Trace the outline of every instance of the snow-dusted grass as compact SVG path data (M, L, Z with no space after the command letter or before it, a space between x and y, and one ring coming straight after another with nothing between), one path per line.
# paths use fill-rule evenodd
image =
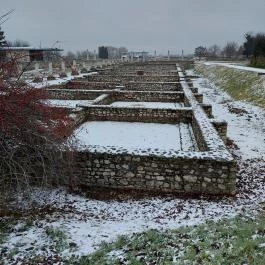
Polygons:
M15 259L22 257L26 259L37 256L47 257L58 255L67 259L72 255L87 255L98 249L102 241L112 242L122 235L130 235L143 232L152 229L156 229L162 232L168 229L177 229L184 226L194 226L211 220L216 221L237 216L237 215L255 217L265 206L265 161L259 159L243 161L239 160L239 168L237 188L239 193L233 198L225 198L213 200L205 199L185 199L170 197L116 200L102 201L70 194L63 190L44 190L36 189L33 195L37 207L46 209L50 209L45 215L29 216L25 219L32 218L33 222L25 229L25 221L20 221L9 233L1 247L7 251L1 256L5 264L10 264L10 254ZM63 246L63 252L57 251L58 244ZM47 233L47 229L55 232Z
M235 63L231 62L232 63L224 62L213 62L215 61L211 62L210 61L208 62L204 62L204 64L208 66L211 65L218 65L230 68L246 71L258 73L265 73L265 69L261 68L250 67L242 65L237 64L239 63Z
M244 100L265 108L265 75L258 76L256 72L242 70L237 68L235 69L224 66L213 64L207 65L200 63L195 66L196 71L206 77L218 87L226 91L235 99L240 100Z
M191 125L183 123L175 124L167 124L131 122L94 121L92 122L87 122L83 124L75 131L73 135L81 147L90 146L110 146L129 149L142 148L140 149L156 148L164 150L170 150L168 149L188 151L196 149L195 139L193 135Z
M254 106L246 102L233 100L233 98L225 92L220 90L220 89L207 79L203 78L194 80L194 86L198 87L200 93L204 93L204 102L213 105L213 114L215 118L228 121L228 137L232 139L237 144L239 148L235 153L245 159L260 158L265 158L265 112L262 108Z
M21 222L11 230L1 246L6 252L1 256L5 264L10 264L10 254L15 260L19 257L30 258L40 255L45 257L57 254L67 259L73 254L78 255L86 255L98 249L102 241L111 242L121 235L129 235L153 229L161 231L168 229L176 229L186 225L191 226L203 223L208 220L217 221L221 219L234 217L238 215L249 216L255 216L264 207L265 199L265 161L252 160L239 163L238 186L238 193L235 198L226 198L214 200L200 199L183 199L171 197L139 199L132 199L121 201L102 201L89 199L84 197L70 194L62 190L44 190L36 189L33 195L38 207L53 208L44 216L26 217L34 220L25 230L25 223ZM62 245L64 250L60 252L57 247Z
M105 245L101 248L101 241L111 242L122 235L129 235L155 229L162 233L154 232L159 240L164 237L166 241L158 242L155 238L151 245L166 243L168 236L173 235L172 247L176 255L183 253L175 245L184 239L181 234L185 229L180 229L176 232L164 231L168 229L177 229L184 226L192 226L187 230L192 232L194 226L211 220L215 222L222 219L232 218L238 215L253 217L261 211L265 201L265 190L262 181L265 177L265 162L259 164L254 161L250 161L245 164L240 164L241 171L238 186L239 192L236 198L225 198L216 200L198 199L181 199L172 197L139 199L132 199L121 201L101 201L89 199L81 196L73 195L61 190L35 190L35 199L38 206L53 207L53 211L43 217L26 217L34 220L29 226L20 221L9 233L1 247L6 250L2 256L3 264L10 264L10 256L15 260L19 257L30 258L38 256L45 257L58 255L67 260L74 254L78 256L87 255L100 248L106 255L113 249L121 250L127 244L120 244L131 240L137 246L137 238L145 239L150 232L145 233L141 236L135 236L131 239L119 240L119 248L116 244L109 246ZM202 253L205 251L202 240L204 236L212 234L210 242L219 236L210 227L204 235L197 232L188 235L186 243L180 247L190 246L190 241L199 242ZM217 226L213 229L218 229L230 223L223 222L220 227ZM225 243L226 236L223 237L221 242ZM253 235L259 234L253 230ZM99 256L94 254L94 258Z
M160 231L156 230L150 230L146 232L127 237L126 236L120 237L114 244L102 244L101 248L93 254L89 256L80 258L79 262L84 265L93 264L97 265L104 264L252 264L263 265L265 253L265 216L261 216L254 220L247 218L236 218L215 223L211 222L197 227L182 228L175 230Z
M135 107L152 108L165 108L174 109L179 108L184 106L184 103L179 103L161 102L132 102L120 101L116 101L111 104L111 106L120 107Z
M0 247L0 259L3 264L21 264L17 259L27 260L34 257L40 260L52 260L54 264L58 264L58 259L70 260L71 255L88 255L94 251L99 250L96 255L80 260L77 256L77 264L106 264L102 260L107 259L110 264L116 264L112 261L124 258L130 258L136 264L142 264L147 259L169 259L168 264L191 264L190 259L195 264L264 264L264 225L264 218L259 216L265 208L265 164L264 155L265 151L264 130L264 110L246 103L235 101L224 92L219 89L206 79L200 77L195 84L204 95L204 99L213 105L213 112L216 118L227 119L229 136L240 149L232 150L238 162L237 186L238 194L233 198L222 198L211 200L205 198L195 199L185 199L170 197L163 197L136 199L131 199L103 201L70 194L63 190L44 190L36 189L32 196L38 208L52 209L44 215L28 216L20 220L15 220L18 224L5 230ZM55 249L58 241L63 244L64 248L61 252ZM101 241L114 242L119 238L115 244L101 246ZM213 221L218 223L210 223L196 228L195 225L199 225L209 221ZM29 218L33 219L30 225L25 225ZM25 204L27 199L20 199ZM178 229L171 232L167 229ZM224 222L226 218L232 219ZM68 264L74 264L71 260ZM7 223L6 219L2 222Z

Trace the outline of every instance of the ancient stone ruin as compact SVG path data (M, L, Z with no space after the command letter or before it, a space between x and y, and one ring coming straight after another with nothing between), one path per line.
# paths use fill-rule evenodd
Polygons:
M97 74L88 74L62 85L54 86L49 88L50 98L60 100L72 100L81 101L70 111L75 119L77 129L74 133L77 138L81 139L80 145L74 155L73 169L76 185L121 189L131 189L161 192L167 192L185 195L235 195L236 183L236 163L226 147L226 136L227 126L226 122L214 119L211 106L203 103L203 97L187 78L177 62L167 61L161 62L156 61L152 62L123 63L102 68ZM148 135L143 143L137 145L137 140L127 140L140 132L144 133L145 128L149 128ZM156 131L160 131L153 145L147 146L148 141ZM82 100L88 100L89 104L82 104Z

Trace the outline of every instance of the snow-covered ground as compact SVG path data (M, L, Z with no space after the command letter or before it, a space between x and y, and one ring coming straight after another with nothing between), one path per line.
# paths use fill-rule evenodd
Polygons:
M59 85L67 82L76 78L85 77L83 76L98 74L97 72L92 72L90 73L80 74L76 76L72 76L71 73L67 73L67 77L63 78L58 77L60 76L55 76L56 78L57 79L48 81L47 78L43 78L43 82L37 83L35 83L31 81L28 82L30 86L34 87L35 88L42 88L53 85Z
M8 241L1 246L11 251L19 247L19 251L14 257L15 259L19 257L32 257L33 253L49 256L54 254L50 238L46 232L47 227L61 230L65 232L68 238L68 243L75 244L75 248L68 247L61 254L66 257L72 255L86 255L96 250L102 241L110 242L116 239L120 235L127 235L151 229L165 230L166 229L174 229L183 226L189 226L199 224L208 220L212 220L216 221L221 219L234 217L239 214L250 216L256 215L264 205L265 201L265 190L264 186L265 174L265 162L246 161L240 163L240 176L238 185L239 191L238 195L234 198L225 198L217 200L197 199L183 199L171 197L157 198L120 200L106 201L94 200L79 196L70 194L62 190L45 191L37 190L35 199L41 207L44 202L52 207L55 212L48 214L43 218L37 219L29 229L25 231L21 231L21 225L18 225L9 236ZM11 264L7 262L3 264Z
M259 68L250 67L239 65L235 63L220 62L216 62L212 61L214 62L204 62L205 65L218 65L227 67L237 69L246 71L250 71L260 73L265 73L265 69Z
M93 102L93 100L62 100L54 99L44 100L45 103L51 106L61 107L70 108L76 108L77 106L78 105L87 106L92 104Z
M207 103L212 104L213 108L213 115L218 119L226 120L228 123L228 137L235 141L239 148L239 149L236 153L244 159L259 158L265 158L265 113L263 109L252 105L246 102L239 101L235 101L226 93L220 90L211 83L206 78L199 78L194 81L194 86L199 88L199 93L204 94L204 102Z
M102 121L95 121L91 122L87 122L81 125L73 134L81 147L88 146L110 146L129 149L128 150L137 148L146 149L150 148L154 149L156 148L164 150L168 150L168 149L188 151L189 150L194 150L195 146L191 125L183 123L175 124L144 123L136 122L124 122Z
M62 190L36 190L34 197L38 206L44 205L44 202L52 207L51 213L36 219L31 227L22 232L18 225L10 235L6 243L2 245L2 249L6 248L6 253L13 251L19 246L19 252L14 255L14 260L18 257L30 257L34 254L54 255L51 245L51 240L44 231L48 227L60 228L67 234L69 243L77 247L73 248L69 247L61 254L65 256L73 255L84 255L96 250L102 241L112 242L120 235L131 234L153 228L161 230L178 228L182 226L199 224L208 220L215 220L232 217L239 214L246 216L254 216L265 206L265 162L264 158L265 150L265 129L264 122L265 114L263 110L246 103L233 101L230 97L203 78L195 80L195 86L199 87L199 92L204 93L204 99L213 105L213 113L216 118L228 120L228 135L240 149L231 151L237 156L239 170L237 179L238 194L233 198L225 198L213 200L202 199L184 199L171 197L139 199L115 200L105 201L89 199L85 197L70 194ZM2 254L3 264L13 264L6 258L7 254ZM128 134L128 130L123 133Z
M184 106L184 103L180 103L162 102L130 102L120 101L116 101L111 104L111 106L120 107L135 107L152 108L167 108L174 109L179 108Z

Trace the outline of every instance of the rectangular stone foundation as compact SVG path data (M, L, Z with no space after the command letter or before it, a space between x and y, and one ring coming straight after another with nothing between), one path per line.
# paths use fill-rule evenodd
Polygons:
M79 152L75 154L75 162L73 165L73 170L75 174L76 185L115 188L145 190L161 192L168 192L177 194L196 195L233 195L235 191L234 183L236 171L236 163L233 161L228 162L222 161L218 161L208 158L203 159L194 157L163 157L123 154L118 154L112 155L108 153L99 153Z
M75 185L85 187L99 187L121 189L132 189L159 192L167 192L184 195L234 195L236 190L236 162L225 147L227 125L225 121L220 121L213 119L211 106L203 103L203 95L198 93L198 89L193 87L186 79L180 68L170 62L154 63L127 64L116 68L111 71L84 79L77 80L75 84L79 86L85 85L88 89L76 89L80 92L73 92L78 97L92 97L99 95L94 100L93 105L85 107L79 112L82 122L100 121L117 122L135 122L173 124L187 123L191 125L196 143L196 150L186 150L182 148L174 148L165 150L150 147L134 148L111 146L90 146L86 149L79 149L74 154L73 170ZM116 101L137 103L146 102L159 102L180 104L176 108L150 107L141 106L131 107L110 105ZM100 90L90 91L91 85L98 85L99 87L114 86L122 82L122 86L117 89ZM131 74L138 70L153 71L154 74L139 76ZM167 75L166 71L175 70ZM58 89L54 93L59 97ZM162 70L163 74L157 75Z

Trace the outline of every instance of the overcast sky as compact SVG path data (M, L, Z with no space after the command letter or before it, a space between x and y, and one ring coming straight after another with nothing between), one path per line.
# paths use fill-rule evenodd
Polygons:
M100 45L125 46L130 50L155 52L154 51L166 53L168 49L172 53L181 53L182 48L186 54L192 52L198 45L209 46L215 44L223 45L228 41L235 41L242 44L244 33L251 31L256 32L265 31L265 0L92 0L1 0L0 10L2 14L14 8L15 12L11 15L9 20L2 25L2 29L5 31L6 39L10 40L21 39L29 41L32 45L38 47L41 42L42 47L52 46L56 41L60 41L61 47L66 51L74 51L88 49L92 51Z

